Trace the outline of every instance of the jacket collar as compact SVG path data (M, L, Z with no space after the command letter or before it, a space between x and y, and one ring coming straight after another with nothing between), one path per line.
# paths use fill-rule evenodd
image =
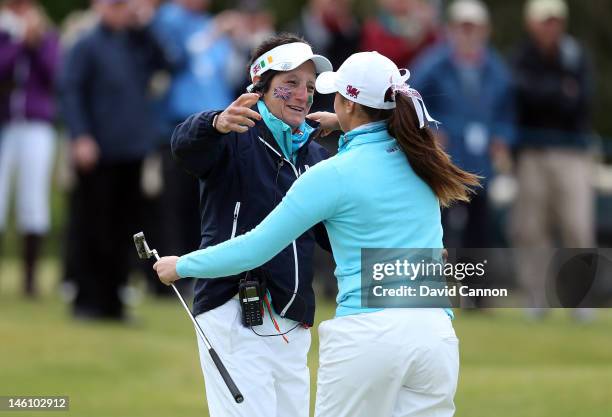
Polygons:
M314 129L304 121L301 124L295 131L282 120L274 115L267 107L263 100L259 100L257 104L258 110L267 126L280 147L285 158L295 163L297 159L298 150L305 145Z
M267 145L276 151L276 153L284 158L283 153L280 147L269 128L263 120L257 121L255 127L256 132ZM320 130L320 123L307 119L306 122L313 130L307 140L300 148L298 152L298 158L308 153L308 149L309 145L314 139L318 137ZM257 104L250 108L258 113L260 113Z
M378 121L359 126L343 135L340 136L338 146L338 153L341 153L361 144L385 141L393 139L389 134L387 130L386 121Z

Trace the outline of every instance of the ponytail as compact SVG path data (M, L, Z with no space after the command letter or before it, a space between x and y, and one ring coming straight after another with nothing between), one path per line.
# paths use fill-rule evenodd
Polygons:
M428 127L421 128L412 100L404 94L395 94L396 107L392 110L383 110L365 106L360 106L371 121L387 119L387 128L391 136L395 138L406 156L412 168L418 176L428 184L439 200L442 207L447 207L457 201L469 202L475 187L479 186L479 176L467 172L454 165L449 156L442 148Z

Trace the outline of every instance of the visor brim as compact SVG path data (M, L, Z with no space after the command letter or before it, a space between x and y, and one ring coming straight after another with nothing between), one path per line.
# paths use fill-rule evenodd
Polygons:
M279 71L286 72L291 71L297 68L306 62L310 60L314 62L315 68L315 73L318 74L329 71L332 71L333 68L331 62L326 58L320 55L314 55L303 58L303 60L295 60L289 65L285 62L278 63L270 66L269 69Z

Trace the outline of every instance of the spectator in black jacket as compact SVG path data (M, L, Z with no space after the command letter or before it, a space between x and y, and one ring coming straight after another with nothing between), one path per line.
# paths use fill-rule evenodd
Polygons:
M575 39L566 33L568 10L564 0L531 0L526 4L525 15L529 36L519 48L513 60L519 130L517 175L520 189L514 212L513 231L515 247L566 247L581 248L594 246L594 197L592 185L592 160L587 148L591 131L590 119L591 113L590 103L593 95L591 70L584 49ZM542 283L547 271L541 269L543 262L535 256L520 262L519 271L522 279L532 290L535 306L545 302ZM553 241L556 235L561 241Z
M141 8L147 3L122 0L96 0L93 4L101 22L82 37L70 50L60 78L62 111L72 140L72 158L77 177L77 184L71 199L70 215L77 240L68 241L69 263L79 290L74 305L74 314L81 318L124 319L125 315L119 292L121 285L126 282L130 258L134 252L130 237L138 228L139 209L141 204L140 177L141 161L154 144L156 134L147 97L149 80L154 69L163 64L163 56L146 27L146 20L152 16L151 10Z
M279 203L300 174L327 157L327 152L313 140L318 130L304 122L312 103L316 73L332 70L332 66L326 58L313 54L309 45L294 35L284 34L265 40L254 52L250 65L251 93L242 95L223 111L202 112L191 116L176 129L172 138L172 151L180 164L200 179L200 193L202 248L215 245L247 232L261 222ZM307 356L310 344L309 327L313 325L315 300L312 285L312 260L315 238L329 250L329 242L323 227L319 226L301 236L258 270L218 279L198 279L195 288L194 314L203 327L245 396L244 403L237 406L230 397L204 345L200 344L201 360L206 382L207 401L211 416L308 416L310 383ZM242 327L239 301L237 297L239 281L247 277L258 280L267 286L263 326ZM280 337L262 337L258 335L271 335Z

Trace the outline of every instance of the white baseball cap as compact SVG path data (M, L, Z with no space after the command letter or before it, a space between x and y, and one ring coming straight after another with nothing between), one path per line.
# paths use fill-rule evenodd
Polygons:
M525 7L525 17L529 20L540 22L546 21L551 18L566 19L568 16L568 7L564 0L529 0Z
M485 25L489 23L489 13L485 4L478 0L456 0L449 6L448 13L448 17L451 22L460 23L470 23L478 25Z
M316 89L319 93L326 94L338 92L347 99L365 106L378 109L392 109L396 108L395 94L402 94L411 99L418 117L421 128L426 126L427 122L439 123L428 112L419 92L405 83L411 75L407 69L400 69L387 57L376 52L360 52L352 55L344 62L336 72L323 72L316 78Z
M388 96L387 92L392 85L405 82L409 76L407 69L403 75L392 60L376 52L360 52L352 55L344 62L336 72L323 72L316 79L316 89L319 93L326 94L338 92L347 99L366 106L379 109L395 109L395 102L389 100L385 101L385 97Z
M314 54L311 48L308 44L301 42L295 42L284 44L276 47L266 52L256 59L250 67L250 77L252 82L255 76L259 76L269 70L282 71L290 71L298 67L308 60L312 60L317 74L327 71L331 71L333 68L331 62L323 56Z

